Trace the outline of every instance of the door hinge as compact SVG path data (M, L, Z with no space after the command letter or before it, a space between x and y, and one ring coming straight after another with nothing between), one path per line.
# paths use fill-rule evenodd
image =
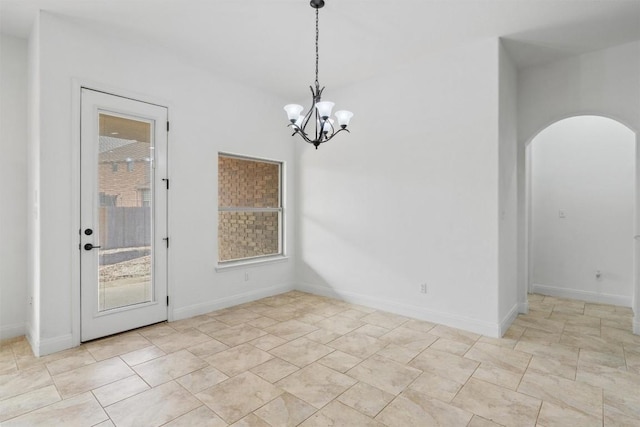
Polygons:
M166 305L169 306L169 297L167 294L166 301Z
M162 238L164 239L162 240L166 241L166 247L169 248L169 237Z
M162 181L164 181L166 184L166 189L169 190L169 179L167 178L163 178Z
M169 132L170 126L170 124L168 120L167 123L167 128L166 126L167 132Z

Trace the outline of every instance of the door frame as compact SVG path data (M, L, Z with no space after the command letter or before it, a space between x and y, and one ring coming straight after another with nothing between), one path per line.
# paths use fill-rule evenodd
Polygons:
M172 108L172 103L167 100L151 96L137 92L86 79L72 78L71 85L71 172L71 230L78 230L78 234L75 234L69 249L71 274L71 341L73 346L79 346L81 342L81 317L80 252L79 248L81 223L80 218L80 195L81 187L80 172L81 116L81 100L83 88L160 106L167 108L167 120L170 120L170 115ZM167 273L167 295L173 295L173 287L170 273L172 269L170 263L172 258L168 250L166 263ZM170 161L171 139L168 133L167 138L167 178L171 176ZM167 235L170 236L171 224L170 194L167 194ZM167 317L170 322L174 319L173 306L171 302L167 309Z
M635 158L634 225L634 235L640 235L640 131L626 121L616 116L598 111L589 110L570 113L551 118L523 141L524 161L522 165L524 169L524 185L520 187L524 198L524 212L519 213L524 216L524 229L519 230L524 242L523 246L522 269L518 275L524 279L522 285L524 289L520 289L519 292L524 292L525 299L522 304L525 314L528 309L528 302L527 295L532 289L533 284L532 273L532 224L531 209L532 205L531 192L531 144L539 134L550 126L560 121L574 117L585 116L597 116L613 120L635 133ZM633 245L633 261L632 284L631 307L634 313L632 324L633 333L640 336L640 240L635 239Z

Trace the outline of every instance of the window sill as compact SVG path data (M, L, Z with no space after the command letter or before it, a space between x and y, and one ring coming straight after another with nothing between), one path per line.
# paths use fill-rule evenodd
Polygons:
M226 271L239 269L243 268L259 266L284 262L288 261L289 257L287 256L275 256L273 257L268 257L260 259L238 261L222 264L218 264L214 271L218 272L222 272Z

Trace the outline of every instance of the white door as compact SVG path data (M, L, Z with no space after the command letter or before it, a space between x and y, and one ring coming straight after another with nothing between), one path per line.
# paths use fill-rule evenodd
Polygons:
M81 103L81 210L80 214L81 314L81 340L86 341L162 321L167 319L167 196L168 184L166 180L167 156L167 108L83 88Z

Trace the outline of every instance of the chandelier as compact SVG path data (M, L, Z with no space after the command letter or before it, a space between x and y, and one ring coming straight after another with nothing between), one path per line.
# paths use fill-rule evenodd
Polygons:
M324 0L311 0L310 4L316 11L316 22L315 45L316 51L315 74L315 88L310 86L312 97L312 103L309 110L305 115L303 112L304 107L297 104L288 104L284 108L291 123L288 126L294 130L292 136L297 134L303 138L306 142L314 145L317 150L319 145L332 139L334 136L343 131L349 132L347 127L353 115L350 111L342 110L335 112L335 120L330 118L334 103L329 101L322 101L321 98L324 87L320 89L318 77L319 53L318 43L319 35L318 19L319 11L325 4ZM308 126L311 121L312 125ZM337 121L337 126L334 126Z

